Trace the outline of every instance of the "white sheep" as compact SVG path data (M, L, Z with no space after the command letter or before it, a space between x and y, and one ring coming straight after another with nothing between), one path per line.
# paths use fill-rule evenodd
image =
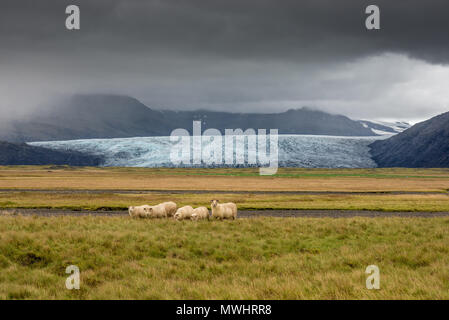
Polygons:
M207 208L205 207L199 207L194 209L192 214L191 216L191 220L196 220L194 221L205 219L209 219L209 212Z
M179 220L190 219L193 213L193 208L190 206L186 206L179 208L176 212L173 219Z
M211 200L211 203L212 217L216 219L236 219L237 217L237 208L236 204L231 202L229 203L220 204L218 200Z
M130 206L128 210L130 216L138 218L138 217L142 218L146 216L145 208L146 209L150 207L147 205L143 205L141 206Z
M163 206L164 206L166 211L167 217L171 217L176 213L177 209L177 204L175 202L171 201L167 202L164 202L158 205Z
M161 204L154 206L148 206L144 208L145 216L145 217L152 218L165 218L167 217L167 213L165 205Z

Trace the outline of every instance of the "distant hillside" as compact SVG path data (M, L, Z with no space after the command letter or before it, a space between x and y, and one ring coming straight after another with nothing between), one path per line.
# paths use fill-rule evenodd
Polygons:
M381 135L396 134L402 132L407 129L411 127L410 123L397 121L398 122L386 122L367 120L359 120L359 121L364 127L369 128L375 133Z
M372 157L380 167L449 167L449 112L417 124L410 128L388 139L376 141L370 145Z
M375 135L371 129L358 122L341 115L334 115L319 111L304 108L273 114L254 114L201 111L164 111L152 110L132 97L112 95L76 95L62 102L56 106L41 111L39 115L28 121L15 121L6 123L0 126L0 139L14 142L100 138L115 138L145 136L168 136L175 128L182 128L192 131L192 120L202 120L202 130L209 128L215 128L220 130L241 128L268 129L279 129L280 134L305 134L351 136L370 136Z
M56 151L40 147L36 147L23 144L19 144L4 142L0 141L0 165L46 165L50 164L59 165L86 166L99 166L102 162L101 158L82 154L78 152L66 152Z

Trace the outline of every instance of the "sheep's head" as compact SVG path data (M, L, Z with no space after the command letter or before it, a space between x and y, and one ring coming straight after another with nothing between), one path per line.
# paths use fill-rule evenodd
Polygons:
M211 206L212 208L216 208L218 206L219 200L211 200Z
M175 220L179 220L180 218L180 213L178 212L176 212L173 217L174 217Z
M195 213L194 212L191 216L191 220L195 220L194 221L198 220L198 215Z
M133 214L134 210L134 208L135 207L131 206L129 208L129 213L132 214Z

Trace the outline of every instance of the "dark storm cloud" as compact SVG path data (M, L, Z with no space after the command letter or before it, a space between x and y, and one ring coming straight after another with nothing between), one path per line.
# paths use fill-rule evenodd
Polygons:
M132 53L138 50L152 50L156 52L169 52L190 55L208 55L250 59L322 59L327 60L344 59L388 51L404 53L433 62L449 63L449 21L447 17L449 2L445 0L379 0L375 1L353 0L346 1L324 0L295 1L284 0L166 0L132 1L128 0L72 1L46 1L2 0L0 15L0 34L3 44L10 46L10 50L25 49L65 51L89 53L89 48L104 51L109 49ZM82 13L82 27L80 32L70 34L63 28L65 18L64 11L66 6L73 3L79 5ZM369 32L364 28L366 6L374 3L381 8L381 30Z
M447 16L449 5L448 0L379 0L375 1L355 0L344 1L326 0L295 1L289 0L111 0L47 1L1 0L0 8L0 93L3 97L3 106L11 105L26 89L27 94L40 98L53 94L80 91L102 91L132 94L156 107L185 108L199 107L238 110L251 107L251 111L277 110L305 102L332 110L331 104L342 106L332 111L358 116L376 116L375 111L359 112L360 105L367 101L373 88L378 92L390 88L392 84L415 77L402 69L388 79L369 62L359 62L373 56L394 53L425 61L431 64L449 64L449 20ZM69 31L65 29L65 6L76 3L81 8L81 31ZM364 26L366 6L374 3L381 8L381 31L367 31ZM397 59L388 54L381 64L381 68L397 68ZM372 77L357 74L362 66ZM349 75L334 76L343 73L342 66L347 66ZM417 105L413 116L418 116L421 109ZM403 67L411 68L417 64L412 63ZM355 85L360 91L354 92ZM359 84L361 78L366 82Z

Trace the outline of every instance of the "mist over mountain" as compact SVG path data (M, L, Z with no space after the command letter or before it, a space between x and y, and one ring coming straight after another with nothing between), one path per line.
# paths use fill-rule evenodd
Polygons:
M371 149L370 152L373 158L380 167L449 167L449 112L447 112L415 125L408 129L386 140L376 141L370 145Z
M345 116L331 114L307 108L290 110L280 113L231 113L200 110L196 111L167 111L153 110L132 97L116 95L75 95L40 111L34 118L27 120L12 120L0 126L0 140L15 142L67 140L97 138L119 138L143 136L169 136L174 129L182 128L192 132L192 121L199 119L202 123L202 129L215 128L224 133L224 129L278 129L280 134L301 134L351 136L371 136L376 135L369 127L357 121L352 120Z

